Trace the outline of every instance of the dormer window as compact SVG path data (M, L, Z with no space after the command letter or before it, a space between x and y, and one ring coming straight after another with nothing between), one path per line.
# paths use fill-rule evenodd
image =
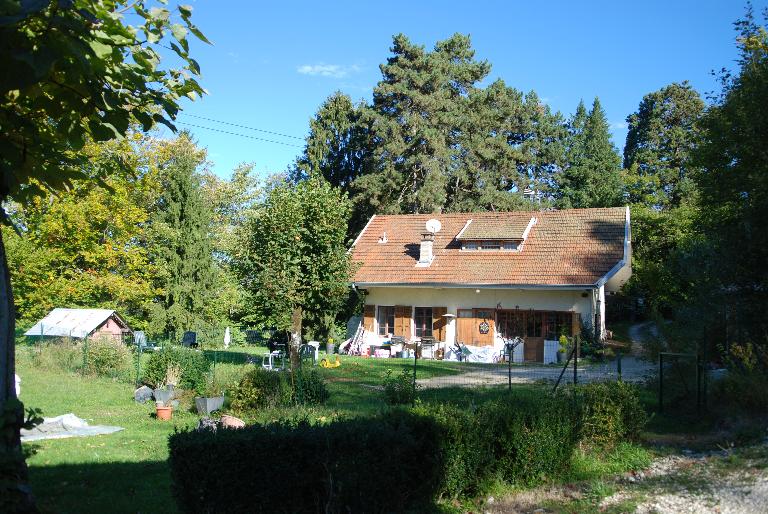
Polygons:
M501 216L497 219L484 218L476 221L470 219L455 238L461 245L462 250L467 251L520 251L532 227L536 222L536 218L530 217L513 217Z
M506 240L486 240L482 241L462 241L462 250L467 251L517 251L520 249L521 241Z

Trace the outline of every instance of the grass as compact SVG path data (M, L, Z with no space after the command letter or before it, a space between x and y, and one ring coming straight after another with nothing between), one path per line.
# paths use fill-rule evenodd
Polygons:
M136 404L133 399L135 368L115 379L85 377L76 372L62 370L57 359L65 359L68 369L74 369L79 361L71 355L40 352L20 345L17 349L17 369L22 379L22 399L28 407L41 408L46 417L72 412L92 424L124 426L124 431L104 436L44 441L25 445L26 449L35 453L28 460L33 489L44 512L177 512L170 490L167 438L174 430L195 426L200 418L190 411L193 399L190 394L183 398L182 408L175 411L171 422L162 422L154 419L154 406ZM246 416L248 422L266 421L282 417L300 415L315 418L367 416L386 408L380 388L387 368L397 374L403 369L412 369L412 361L404 359L376 359L342 356L340 368L320 369L325 377L331 394L329 402L320 407L269 409ZM634 444L624 443L611 452L578 451L566 476L558 478L558 483L595 483L592 501L608 490L598 484L607 476L646 466L650 459L648 451ZM251 367L258 365L265 348L251 347L228 350L203 350L212 362L211 379L217 389L227 390ZM468 388L457 387L434 389L421 392L420 399L426 403L477 404L511 394L505 384L500 386ZM417 378L454 376L473 368L472 363L419 360ZM551 385L518 385L511 392L518 397L542 395ZM502 484L495 494L509 494L513 489ZM442 509L450 511L451 505L440 505ZM143 355L142 367L150 356ZM246 364L255 355L255 364Z

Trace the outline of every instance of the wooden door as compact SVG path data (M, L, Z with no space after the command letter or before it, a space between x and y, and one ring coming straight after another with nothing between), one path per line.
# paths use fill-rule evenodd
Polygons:
M474 314L472 309L460 309L457 311L456 328L456 341L465 344L473 345L474 319Z
M475 309L474 312L475 323L476 345L483 346L493 345L494 341L495 327L495 311L491 309Z
M433 335L436 341L445 341L447 320L444 316L447 312L447 307L433 307Z

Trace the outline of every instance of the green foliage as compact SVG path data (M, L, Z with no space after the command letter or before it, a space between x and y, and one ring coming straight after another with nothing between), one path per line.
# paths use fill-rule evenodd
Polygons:
M149 360L144 368L144 382L154 387L161 387L165 385L169 368L179 368L181 372L177 386L183 389L202 393L206 386L206 375L211 365L204 357L202 353L186 348L174 346L166 346L161 351L152 353Z
M167 156L160 161L160 191L156 200L155 213L152 219L153 253L161 268L156 280L164 295L154 312L154 331L166 334L177 333L200 327L204 320L205 306L214 287L215 275L211 241L209 233L211 213L201 191L200 176L196 169L204 164L204 152L198 149L187 134L183 133L180 137L168 144L164 151Z
M599 101L596 97L588 114L582 101L579 105L576 112L569 122L569 132L566 149L566 165L557 178L558 188L556 195L560 207L570 208L609 207L620 205L623 201L623 186L620 174L620 158L611 141L608 121Z
M374 417L337 421L323 425L313 425L305 420L285 420L235 431L181 432L173 435L169 443L174 492L181 510L188 512L205 512L213 508L229 511L301 512L315 510L319 504L329 511L397 512L424 509L437 498L458 498L483 492L494 478L502 477L516 484L528 484L560 475L568 465L578 438L578 412L562 399L539 399L535 401L515 400L484 405L473 411L445 405L429 407L421 406L414 410L393 409ZM264 489L254 490L245 486L267 473L276 483L293 483L291 495L275 495ZM371 487L370 476L376 476L376 487Z
M242 284L251 296L254 321L284 331L291 327L291 315L295 308L302 308L307 329L316 333L323 332L325 316L335 316L347 300L351 262L346 250L346 230L351 206L345 195L320 176L293 185L278 182L268 193L263 205L253 213L243 232L240 251L237 256L236 268Z
M398 376L394 376L392 370L386 369L383 385L384 401L390 405L411 405L415 402L417 391L419 384L414 384L413 377L413 372L409 368L405 367Z
M581 421L582 427L581 440L584 445L611 448L623 441L630 440L637 440L641 431L648 421L648 417L640 402L637 386L624 382L596 382L571 388L570 393L571 398L579 403L581 410Z
M134 329L145 329L148 310L155 293L151 278L157 273L157 266L151 259L146 243L145 227L150 218L149 205L158 187L155 160L158 148L152 138L133 132L123 140L88 144L80 151L89 158L85 170L90 174L105 173L119 165L129 170L128 174L116 173L104 180L106 187L96 187L79 181L67 192L30 199L25 205L11 204L10 217L21 230L21 238L12 232L4 234L18 313L23 324L36 322L54 307L83 307L116 309Z
M54 370L59 371L73 372L78 370L82 367L83 359L83 353L82 346L66 340L53 343L39 343L29 349L31 354L31 363L37 368L48 371Z
M305 420L284 420L265 425L258 425L239 430L220 430L215 433L178 432L169 438L171 472L174 495L182 512L312 512L318 510L333 512L401 512L408 509L422 510L435 495L441 470L435 424L430 419L403 412L396 412L387 415L334 422L328 425L311 425ZM290 484L290 494L276 494L272 487L252 487L268 476L274 484Z
M230 398L232 408L238 412L245 413L270 408L288 406L297 404L304 405L317 405L325 403L329 396L325 380L321 373L315 368L306 369L302 368L294 373L269 371L262 368L254 368L246 373L232 392Z
M208 41L191 21L191 7L180 5L174 15L164 6L141 0L127 6L112 0L89 2L77 1L4 2L0 8L0 39L6 43L0 52L0 68L15 72L3 74L0 84L0 129L5 136L0 143L0 198L13 197L21 202L47 189L63 189L71 186L74 179L95 177L87 174L87 154L80 152L87 140L104 141L122 137L131 125L140 124L147 131L157 122L172 126L182 97L194 98L205 92L195 79L200 73L199 65L189 56L188 33L203 41ZM157 49L161 46L172 48L180 68L163 68ZM127 24L123 12L129 10L138 22L135 26Z
M131 353L127 346L120 339L108 338L95 338L87 341L85 350L86 352L85 367L84 371L89 374L106 377L115 378L124 374L130 369L131 363Z
M713 382L711 387L712 395L712 405L714 405L725 414L734 414L752 416L763 416L768 414L768 395L765 394L768 389L768 374L765 369L760 354L762 348L751 343L731 345L728 352L723 351L728 371L726 375Z
M627 117L628 131L624 153L624 167L627 171L625 179L630 203L663 208L679 206L681 201L693 193L692 177L696 171L692 169L691 155L701 134L697 124L703 113L705 105L698 93L688 82L671 84L644 96L636 112Z
M328 399L330 395L326 385L325 380L322 374L318 369L313 367L307 368L301 367L298 372L294 373L294 390L293 395L294 403L304 405L317 405L324 404Z

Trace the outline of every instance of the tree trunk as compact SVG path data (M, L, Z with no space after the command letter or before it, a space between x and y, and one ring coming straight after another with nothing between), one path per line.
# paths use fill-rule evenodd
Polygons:
M9 270L7 262L3 238L3 227L0 225L0 379L2 383L0 387L0 426L0 482L4 487L0 488L0 508L5 512L37 512L34 503L28 481L27 467L22 452L20 438L20 429L25 420L23 407L16 397L15 380L15 314ZM3 419L13 420L3 426Z
M303 316L302 309L300 306L293 309L291 320L291 337L289 350L291 366L292 370L297 370L300 364L299 359L299 349L301 345L302 320Z

